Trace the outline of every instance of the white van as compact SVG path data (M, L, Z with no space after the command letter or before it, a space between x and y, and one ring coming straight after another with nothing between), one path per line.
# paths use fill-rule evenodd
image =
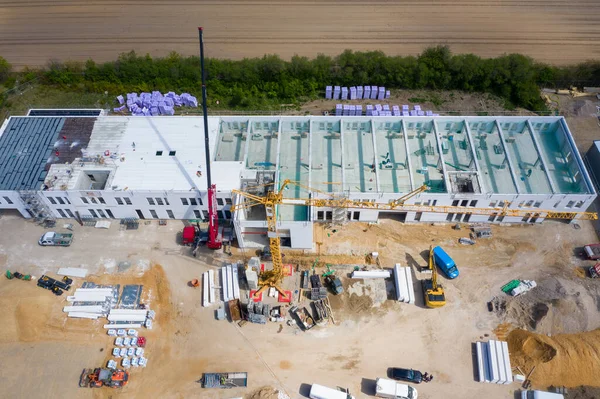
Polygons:
M392 380L381 378L376 378L376 396L378 397L390 399L417 399L418 395L417 391L412 387L408 385L396 382Z
M563 395L558 393L554 393L536 390L529 390L525 391L521 391L521 399L564 399Z
M312 384L309 396L312 399L356 399L348 393L335 389L330 388L320 385L316 384Z

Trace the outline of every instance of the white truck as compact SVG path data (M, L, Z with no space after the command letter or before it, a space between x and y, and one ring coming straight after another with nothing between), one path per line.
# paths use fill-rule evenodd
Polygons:
M525 391L521 391L521 399L564 399L563 395L558 393L554 393L536 390L523 390Z
M54 232L50 231L52 232L47 232L42 236L38 242L39 245L44 246L70 246L73 240L73 234L71 233L63 234Z
M381 378L377 378L376 383L376 396L378 397L392 399L417 399L418 395L417 391L412 387L408 385L396 382L392 380Z
M337 389L330 388L317 384L312 384L311 389L309 394L309 398L314 399L355 399L348 391L344 392Z

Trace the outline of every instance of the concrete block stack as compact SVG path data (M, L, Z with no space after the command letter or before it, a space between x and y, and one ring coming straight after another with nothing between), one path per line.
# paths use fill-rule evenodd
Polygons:
M512 368L510 362L510 357L508 349L508 344L504 341L490 340L487 342L476 342L476 348L478 375L478 379L480 382L500 384L510 384L513 380Z

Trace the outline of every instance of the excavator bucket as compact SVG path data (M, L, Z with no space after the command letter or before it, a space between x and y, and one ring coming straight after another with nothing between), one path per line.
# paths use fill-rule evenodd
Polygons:
M88 387L90 383L90 377L89 377L92 371L92 369L84 368L81 374L79 383L79 387Z

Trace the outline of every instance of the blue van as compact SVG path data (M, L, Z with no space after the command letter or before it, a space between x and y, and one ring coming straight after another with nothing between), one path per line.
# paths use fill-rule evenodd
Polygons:
M459 271L456 266L453 260L440 246L436 246L433 250L434 262L440 269L449 279L453 279L459 276Z

